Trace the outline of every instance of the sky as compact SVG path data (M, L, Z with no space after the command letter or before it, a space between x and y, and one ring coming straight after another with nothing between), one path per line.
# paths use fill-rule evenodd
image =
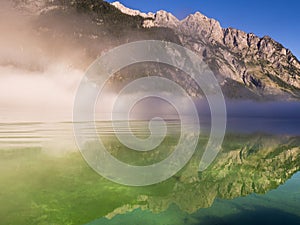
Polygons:
M118 0L123 4L128 7L133 9L137 9L143 12L155 12L161 9L165 10L174 14L177 18L182 19L188 15L197 11L211 18L218 20L223 28L232 27L245 31L254 33L259 36L267 35L279 42L294 53L299 60L300 58L300 46L298 43L300 40L300 0L214 0L160 0ZM109 0L110 3L115 1Z

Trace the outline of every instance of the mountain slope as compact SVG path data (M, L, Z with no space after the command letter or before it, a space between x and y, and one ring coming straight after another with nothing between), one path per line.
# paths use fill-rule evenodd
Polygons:
M30 14L33 18L33 30L38 36L48 40L53 46L50 51L54 58L61 52L62 41L64 48L68 45L71 50L66 55L72 54L72 49L78 51L81 58L79 63L81 68L85 68L98 56L103 52L115 46L137 40L154 39L170 41L180 44L192 50L204 58L207 63L217 76L220 81L225 95L230 98L271 99L294 99L300 97L300 63L290 51L271 38L266 36L261 38L251 33L247 33L233 28L222 28L217 20L208 18L198 12L185 18L181 21L171 14L162 10L155 13L144 13L127 8L119 2L110 4L101 0L74 0L70 1L60 0L11 0L16 8L25 13ZM190 86L190 92L194 95L198 94L198 89ZM180 80L181 84L187 84L181 76ZM132 74L128 70L125 74ZM161 72L159 75L164 76Z
M171 14L164 11L158 11L155 15L142 13L136 14L144 17L143 27L167 27L172 29L180 38L182 44L203 56L214 72L223 76L230 83L234 81L251 89L258 95L263 96L269 96L283 95L288 92L291 96L300 97L300 63L290 50L286 49L279 43L267 36L260 38L252 33L248 34L242 31L232 28L222 28L219 22L213 19L210 19L198 12L180 21ZM131 13L130 9L125 10L125 6L118 2L112 4L125 13Z
M76 61L71 62L73 65L78 66L82 69L86 69L93 61L105 51L127 42L149 39L154 39L163 40L180 43L179 39L172 29L154 27L150 29L146 29L142 27L143 19L141 16L132 16L125 14L107 2L100 0L75 0L71 1L59 0L40 0L36 1L30 0L6 0L13 2L13 7L27 17L31 18L30 23L27 28L33 37L47 45L47 48L43 53L51 56L55 60L59 55L64 55L63 59L72 57L74 55L78 55Z

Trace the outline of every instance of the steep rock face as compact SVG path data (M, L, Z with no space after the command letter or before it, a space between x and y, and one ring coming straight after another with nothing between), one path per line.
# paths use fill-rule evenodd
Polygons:
M249 46L248 41L248 34L242 31L230 28L224 30L224 34L223 39L224 45L228 46L231 49L236 51L237 52L246 50ZM254 48L257 46L253 45L253 49Z
M223 84L235 82L239 85L248 87L255 95L267 97L269 96L284 97L290 96L300 97L300 63L294 55L280 44L267 36L261 38L252 33L247 33L237 29L231 28L222 28L219 22L213 19L210 19L198 12L187 17L180 21L170 13L160 11L155 14L153 18L145 18L144 22L144 27L167 27L173 29L180 38L183 45L203 56L206 61L216 74L220 74L224 80Z

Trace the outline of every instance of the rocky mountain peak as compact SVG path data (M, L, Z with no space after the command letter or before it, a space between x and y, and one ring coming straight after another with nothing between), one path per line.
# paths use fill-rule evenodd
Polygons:
M167 27L175 29L177 28L180 22L175 16L170 13L167 12L163 10L159 10L161 11L156 12L154 20L154 25L162 27Z
M219 22L213 19L207 17L199 12L197 12L188 16L184 19L180 21L180 20L170 13L163 10L156 12L155 14L151 13L146 14L141 12L137 10L132 10L126 7L118 2L111 3L124 13L130 15L137 15L142 16L145 20L143 26L148 28L153 27L166 27L174 29L180 32L190 36L200 37L204 37L207 39L221 43L223 42L223 34L224 32Z
M268 93L272 95L287 91L297 95L300 95L300 62L289 50L268 36L260 37L252 33L248 33L234 28L222 28L220 24L217 20L209 18L199 12L190 15L180 21L171 14L163 11L156 14L155 19L148 23L152 26L172 28L180 38L183 45L203 55L212 68L214 68L216 73L219 73L253 89L259 95Z
M205 16L199 12L194 13L196 14L192 14L187 17L181 21L181 32L183 32L190 35L194 35L200 37L204 37L209 40L212 41L216 41L220 43L222 42L223 37L223 33L224 33L221 26L219 22L213 19L209 18Z
M121 3L117 1L117 2L110 3L122 12L122 13L133 16L140 16L144 18L145 19L143 25L143 26L148 28L153 27L163 27L176 28L178 25L179 21L175 16L170 13L163 10L160 10L155 13L150 12L146 13L136 10L131 9L125 6Z
M144 13L138 10L131 9L125 6L121 3L119 1L115 1L117 2L110 3L114 6L119 9L122 13L127 14L133 16L140 16L144 18L153 18L154 20L154 13L150 12L148 13Z

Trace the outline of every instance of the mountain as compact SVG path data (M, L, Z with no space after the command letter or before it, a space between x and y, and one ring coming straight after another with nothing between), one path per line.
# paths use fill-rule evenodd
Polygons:
M142 13L128 9L119 2L111 3L118 8L124 13L131 15L138 15L144 18L143 26L148 28L153 27L167 27L172 29L178 36L183 46L187 47L200 55L204 56L205 60L216 73L224 76L226 81L230 82L235 81L239 84L244 85L259 95L279 95L285 92L298 97L300 93L300 62L290 51L274 40L271 37L265 36L261 38L252 33L246 33L240 30L232 28L222 28L219 22L213 19L207 17L198 12L187 17L181 21L171 14L162 10L154 14L149 14Z
M16 8L31 15L33 19L33 28L38 35L52 41L54 56L60 50L61 40L68 40L67 45L76 50L83 59L78 63L84 68L103 52L115 46L137 40L152 39L171 41L182 45L192 50L203 57L220 81L224 93L228 98L267 99L298 99L300 95L300 62L289 50L268 36L259 37L252 33L246 33L240 30L232 28L221 28L219 21L209 18L198 12L180 20L168 12L161 10L155 13L145 13L127 8L119 2L110 4L101 0L74 0L70 1L60 0L11 0ZM194 87L185 87L195 95L200 91ZM184 76L177 81L184 85ZM127 75L131 71L122 71ZM175 72L169 72L173 78Z
M36 1L30 0L3 0L13 4L11 4L15 13L9 13L8 21L13 21L11 26L15 26L16 24L26 31L18 30L7 39L16 39L22 36L26 33L27 40L20 39L14 46L22 45L22 52L17 47L12 54L24 55L23 52L32 52L32 49L37 49L39 56L35 61L27 65L27 69L37 68L41 71L43 62L39 62L41 58L46 58L42 61L54 62L52 61L64 62L82 70L84 70L99 56L104 52L114 47L125 43L139 40L152 39L164 40L180 44L179 38L170 28L158 28L154 27L149 29L142 28L143 20L142 16L129 16L107 2L100 0L75 0L71 1L57 0L40 0ZM15 61L15 57L10 64L15 65L21 64ZM19 12L17 16L11 16L17 13L15 11ZM8 64L6 59L4 64ZM0 58L0 64L2 63Z

